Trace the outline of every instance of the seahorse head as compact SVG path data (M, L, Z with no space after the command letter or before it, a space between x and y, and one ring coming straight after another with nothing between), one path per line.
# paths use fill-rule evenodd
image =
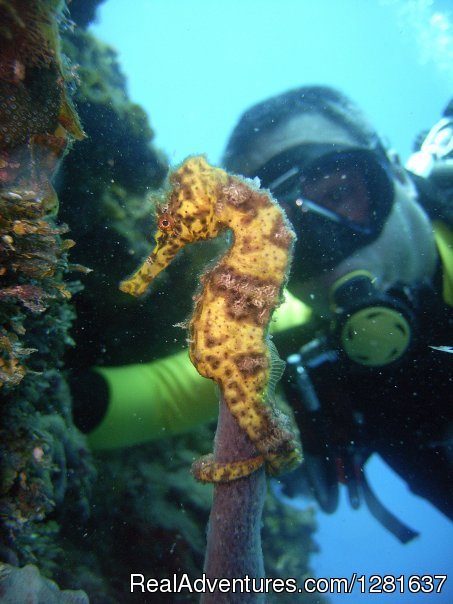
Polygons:
M160 229L165 228L171 233L173 239L181 239L183 244L216 237L221 227L217 217L218 202L222 195L222 187L228 182L228 176L223 170L210 166L202 155L190 158L170 175L170 191L166 201L162 207L158 209L158 224Z
M157 231L155 237L156 245L152 253L132 277L121 283L120 289L132 295L142 295L156 276L165 269L180 249L189 243L201 240L215 238L224 227L218 218L220 193L228 180L227 174L221 169L211 167L204 158L199 156L190 158L171 174L169 179L170 187L166 200L157 208Z

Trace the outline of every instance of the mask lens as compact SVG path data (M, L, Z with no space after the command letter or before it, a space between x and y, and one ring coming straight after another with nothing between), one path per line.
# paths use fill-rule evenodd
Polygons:
M300 192L302 199L302 208L304 199L326 210L341 219L365 229L371 228L374 191L372 175L366 163L344 154L337 155L321 159L303 171L300 177Z
M297 148L289 150L270 160L258 173L263 185L268 187L276 198L284 205L290 219L295 223L306 214L317 214L330 222L339 223L355 232L371 235L378 232L390 210L394 193L393 184L388 167L377 153L370 150L360 149L333 150L325 145L302 145Z

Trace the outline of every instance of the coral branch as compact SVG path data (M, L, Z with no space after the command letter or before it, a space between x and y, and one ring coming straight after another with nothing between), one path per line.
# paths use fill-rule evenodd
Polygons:
M209 579L222 578L231 579L249 577L257 583L264 577L264 565L261 544L261 522L266 490L266 482L264 465L247 477L233 481L215 484L214 493L208 528L207 548L204 571ZM256 455L256 450L229 411L223 400L221 400L219 418L216 435L214 453L215 460L221 463L232 462ZM217 590L213 593L205 593L201 599L201 604L232 604L239 602L259 603L264 601L264 595L257 593L243 594L221 593Z

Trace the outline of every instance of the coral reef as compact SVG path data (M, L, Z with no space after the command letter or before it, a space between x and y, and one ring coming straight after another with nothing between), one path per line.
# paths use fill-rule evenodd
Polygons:
M62 371L64 349L72 343L69 331L74 315L68 300L79 287L78 282L64 282L64 275L71 270L86 270L68 263L68 250L74 245L72 240L62 238L68 228L57 221L58 199L51 183L63 155L74 139L84 138L81 126L66 89L66 74L61 61L58 24L64 6L63 2L10 0L1 2L0 55L0 248L2 259L0 270L0 385L2 392L0 443L0 509L2 521L0 528L1 553L4 560L16 564L39 561L42 572L50 574L58 568L63 558L63 548L57 537L65 516L82 521L88 514L87 498L94 473L84 439L72 425L70 395Z
M299 585L305 577L314 577L314 573L310 568L310 559L312 554L319 551L311 536L316 530L315 509L308 507L304 511L292 509L278 500L275 496L268 494L264 508L262 533L263 551L268 576L285 580L289 577L296 577ZM278 603L323 604L325 601L324 597L318 594L308 595L310 594L279 593L281 594L269 594L267 600L268 604Z
M35 604L89 604L88 597L83 592L79 591L67 590L61 591L55 583L41 576L36 566L28 565L20 569L9 565L0 564L0 597L2 604L16 604L19 602L29 602Z
M59 53L59 40L56 20L60 3L43 2L29 3L11 1L0 4L4 19L0 33L0 105L2 109L0 121L0 163L1 249L2 255L0 300L4 303L20 304L27 313L43 313L50 299L71 297L58 275L66 261L66 252L72 244L71 240L60 241L65 228L54 223L51 217L58 207L58 199L50 182L60 158L72 138L82 139L83 135L77 116L67 96ZM21 360L29 355L32 349L21 346L18 336L24 329L22 312L9 325L10 308L5 308L1 329L0 385L17 385L27 371Z
M95 20L97 7L106 0L72 0L69 4L71 19L80 27L86 28L91 22Z

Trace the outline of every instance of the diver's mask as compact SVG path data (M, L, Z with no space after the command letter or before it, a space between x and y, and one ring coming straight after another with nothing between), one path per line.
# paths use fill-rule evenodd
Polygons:
M260 179L262 186L267 187L286 210L298 236L295 253L296 261L292 271L296 276L305 280L337 264L357 250L375 240L381 231L393 204L394 190L389 161L381 149L373 150L333 144L304 144L291 148L275 156L259 169L256 174Z
M359 365L367 367L384 367L400 360L414 343L415 321L415 300L410 289L396 286L387 292L381 292L375 287L373 276L365 270L357 270L346 275L333 284L330 292L331 302L334 312L333 329L340 348L350 360Z

